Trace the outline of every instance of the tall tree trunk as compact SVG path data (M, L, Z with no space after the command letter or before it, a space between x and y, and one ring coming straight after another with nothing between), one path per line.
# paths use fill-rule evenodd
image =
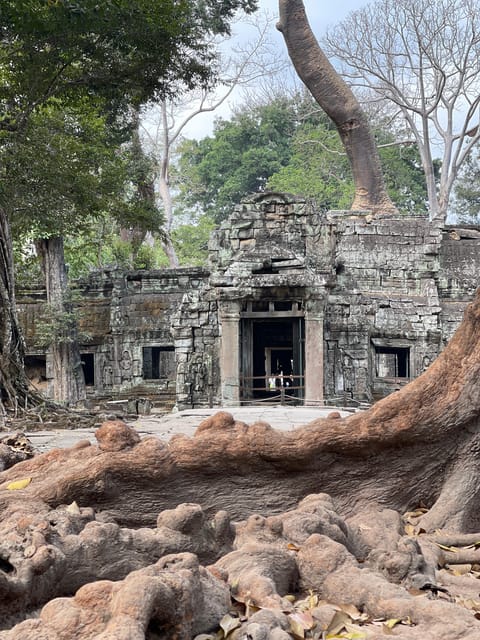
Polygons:
M162 247L169 261L170 268L179 268L179 263L175 248L172 242L169 233L162 242Z
M18 319L16 310L14 272L12 242L8 217L4 209L0 206L0 345L0 388L2 395L2 400L6 400L9 406L14 408L27 406L35 402L40 398L35 394L29 394L28 381L23 365L25 345Z
M50 346L53 370L53 399L61 404L74 406L86 399L85 381L82 368L77 336L77 325L68 288L66 267L64 257L64 246L62 237L36 240L37 250L40 254L45 275L47 298L47 302L52 312L53 320L55 324L55 335Z
M169 266L172 268L179 268L179 262L170 234L173 216L173 206L168 178L168 167L167 160L162 161L160 175L158 179L159 189L159 193L163 203L166 222L164 232L164 236L162 240L162 247L169 261Z
M175 268L179 267L179 261L170 235L173 219L173 205L169 178L170 152L172 144L170 139L167 112L167 105L165 101L161 101L160 106L162 117L162 145L163 151L160 165L159 186L159 193L163 203L165 218L165 236L162 242L163 249L168 259L171 268Z
M129 227L131 228L122 227L119 232L120 240L130 246L129 264L130 268L134 268L138 254L146 235L145 231L136 227Z
M280 18L277 27L283 34L291 60L299 76L320 106L332 120L338 131L351 165L355 187L355 194L351 210L370 210L376 214L397 212L385 189L381 165L375 141L365 115L353 93L337 73L320 47L309 25L302 0L279 0L279 10Z

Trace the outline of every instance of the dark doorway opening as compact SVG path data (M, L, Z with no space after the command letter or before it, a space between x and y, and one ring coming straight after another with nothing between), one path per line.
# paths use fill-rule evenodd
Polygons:
M252 318L243 318L242 323L242 399L269 398L278 397L279 394L297 398L303 397L303 378L304 372L303 359L303 318L256 319Z
M85 386L95 386L95 376L94 357L94 353L81 353L81 360L85 381Z

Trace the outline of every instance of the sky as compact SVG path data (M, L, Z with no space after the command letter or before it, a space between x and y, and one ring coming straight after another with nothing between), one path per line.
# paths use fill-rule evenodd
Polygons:
M367 4L369 0L339 0L335 2L318 0L304 0L307 16L313 31L317 37L321 37L327 27L337 23L348 15L352 11ZM243 99L239 92L235 92L231 99L214 112L196 116L183 134L187 137L200 139L212 133L214 120L219 117L227 119L230 115L232 107ZM278 0L259 0L259 12L267 12L274 17L278 16ZM271 39L282 55L286 52L285 46L282 36L274 27L274 21L272 25ZM248 31L240 22L233 27L238 39L244 37L248 39Z
M335 2L330 1L326 2L321 0L304 0L304 4L310 24L315 34L318 35L324 31L326 27L339 21L352 11L364 5L368 4L368 0L338 0ZM259 5L260 9L266 9L273 13L278 14L278 0L260 0Z

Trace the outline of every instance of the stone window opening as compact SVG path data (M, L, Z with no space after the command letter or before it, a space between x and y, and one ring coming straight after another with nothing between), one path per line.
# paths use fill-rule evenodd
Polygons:
M378 378L410 378L410 347L405 347L387 346L375 345L375 376Z
M25 372L30 382L34 388L45 392L47 388L46 365L46 355L26 355L24 360Z
M143 348L142 352L143 356L143 376L144 380L155 380L170 379L175 376L175 351L174 346L149 346Z

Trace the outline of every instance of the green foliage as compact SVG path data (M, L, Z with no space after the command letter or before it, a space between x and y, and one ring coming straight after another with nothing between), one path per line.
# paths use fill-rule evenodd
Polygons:
M92 225L80 233L65 236L64 241L65 260L68 267L68 275L73 279L85 276L93 269L100 268L111 265L116 266L113 257L112 245L117 240L118 234L118 228L114 219L107 215L101 219L93 221Z
M353 198L354 186L349 163L336 130L325 115L316 108L316 117L311 116L306 123L300 122L291 141L292 149L292 155L288 164L279 171L270 176L267 185L270 189L298 194L314 199L318 206L324 210L348 208Z
M127 177L127 162L117 150L118 144L104 118L87 99L74 106L61 104L57 100L31 116L23 134L2 149L3 172L0 178L0 203L9 212L15 234L29 233L35 237L78 233L86 228L112 204L112 199L121 201Z
M0 201L10 217L14 236L33 239L59 234L66 237L65 248L72 276L77 276L104 262L104 244L112 243L114 232L118 234L119 227L136 229L143 234L146 230L159 231L163 224L163 216L155 204L154 198L145 198L142 193L151 181L152 170L151 163L131 142L118 147L119 133L86 99L74 107L70 105L63 106L57 101L30 118L24 135L8 148L3 148L4 170L0 178Z
M69 275L73 278L83 277L93 270L105 268L142 269L153 269L167 266L168 262L158 239L153 246L142 244L133 247L132 242L120 240L118 224L112 218L108 218L103 221L102 226L97 227L97 234L93 228L91 233L85 234L71 238L67 237L65 247L65 256L69 269Z
M184 266L205 266L208 259L208 244L209 238L216 225L214 221L209 216L205 215L199 217L195 224L184 224L175 228L172 233L172 239L180 264Z
M24 238L23 238L14 243L15 284L17 289L30 286L32 283L41 282L43 274L39 260L36 254L32 252L31 248Z
M237 9L254 10L257 4L252 0L107 0L101 2L94 0L30 0L26 2L15 0L2 0L0 7L0 80L4 89L1 99L4 131L18 127L35 106L46 102L53 96L77 98L85 93L103 97L110 111L137 105L157 95L170 95L182 85L189 87L205 82L212 76L212 58L208 40L212 33L228 34L230 21Z
M187 140L181 149L179 172L184 181L179 196L185 207L204 212L218 223L228 215L239 201L248 194L269 189L303 195L314 200L322 210L349 208L353 199L354 187L350 166L337 132L330 120L309 96L300 94L291 99L275 98L270 103L238 112L230 121L217 121L213 135L198 141ZM380 145L389 145L380 149L388 192L400 210L408 214L425 213L427 196L424 177L418 153L415 147L396 145L391 133L379 124L377 134Z
M126 189L122 202L117 204L112 210L115 218L122 227L134 229L140 232L155 232L160 235L165 221L162 211L157 207L155 199L154 184L155 160L146 155L141 146L136 129L124 151L124 155L126 163L126 173L124 177Z
M278 98L268 104L241 111L229 121L218 119L215 125L214 134L199 141L187 140L180 149L181 157L178 172L182 180L180 197L187 206L199 209L218 222L225 218L230 212L234 203L238 203L242 197L249 193L264 190L269 176L287 164L291 154L290 141L294 131L294 103L284 98Z
M111 253L111 259L107 262L113 266L128 269L133 268L132 255L132 248L131 243L124 241L119 238L114 238L109 249Z
M134 269L143 269L147 270L154 269L157 265L157 253L154 247L144 244L142 244L137 252L135 256Z
M65 306L61 309L57 308L52 305L45 304L41 314L35 325L35 341L37 345L41 345L48 348L52 343L61 344L70 344L78 340L85 343L91 340L91 335L86 332L78 332L77 328L81 314L81 310L73 306L77 297L70 292L69 298L65 300Z
M132 243L125 241L118 238L114 238L110 245L106 248L105 254L106 266L127 269L155 269L163 266L167 266L167 260L161 247L157 242L152 246L145 244L141 244L132 251Z

